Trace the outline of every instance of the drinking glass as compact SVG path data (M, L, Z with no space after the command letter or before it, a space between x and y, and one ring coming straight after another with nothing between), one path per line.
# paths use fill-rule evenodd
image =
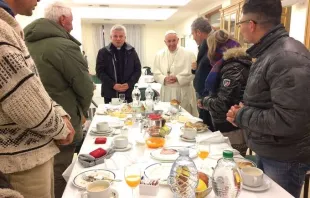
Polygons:
M126 166L124 169L124 177L126 182L128 186L132 188L132 198L134 198L134 189L140 184L141 178L141 171L138 165L136 164L131 164L133 165Z
M121 103L124 103L125 99L125 94L119 94L119 99Z
M206 141L201 141L197 140L197 145L196 147L198 156L202 161L200 168L202 171L205 159L209 156L210 152L210 148L211 148L210 142Z

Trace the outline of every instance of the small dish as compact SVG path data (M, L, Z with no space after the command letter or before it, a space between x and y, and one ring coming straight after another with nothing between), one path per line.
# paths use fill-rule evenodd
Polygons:
M185 137L182 136L184 135L180 135L180 139L185 142L196 142L196 138L192 139L189 139Z
M268 190L271 186L272 182L268 179L264 177L264 180L262 185L258 187L253 187L247 186L243 184L243 187L242 188L249 191L258 192L264 191Z
M130 150L132 147L132 143L128 143L127 147L125 148L115 148L113 145L113 150L115 150L115 152L124 152Z

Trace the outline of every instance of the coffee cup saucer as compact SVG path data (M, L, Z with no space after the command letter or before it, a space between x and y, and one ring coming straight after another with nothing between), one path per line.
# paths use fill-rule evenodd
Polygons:
M263 184L261 186L257 187L251 187L244 184L243 185L243 189L250 191L259 192L268 190L271 186L272 182L268 179L264 177L263 182Z
M113 128L111 127L109 127L109 129L105 131L98 131L96 127L93 127L91 130L95 133L109 133L113 132Z
M182 135L180 135L180 139L186 142L196 142L196 138L191 139L187 138Z
M114 150L117 152L124 152L130 150L132 147L132 143L128 143L127 147L123 148L116 148L115 145L112 145Z

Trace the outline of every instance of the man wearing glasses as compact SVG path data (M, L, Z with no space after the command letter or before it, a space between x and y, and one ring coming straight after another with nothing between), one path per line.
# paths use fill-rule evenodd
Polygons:
M246 52L255 60L251 68L247 85L244 95L244 104L236 105L232 107L227 114L227 120L239 127L245 129L245 137L248 147L252 149L257 155L258 161L258 166L271 178L295 197L299 197L306 172L310 169L310 75L310 54L303 44L290 37L281 23L281 19L282 5L280 0L247 0L243 7L243 16L238 24L242 35L246 42L255 44Z

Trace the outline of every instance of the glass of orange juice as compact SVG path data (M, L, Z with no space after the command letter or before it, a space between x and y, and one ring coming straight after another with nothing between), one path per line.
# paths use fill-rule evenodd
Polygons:
M201 165L201 169L203 169L204 161L209 155L210 151L210 146L211 148L210 142L206 141L202 141L204 140L200 141L197 141L197 152L198 156L202 161Z
M136 164L131 164L133 165L126 166L124 169L124 177L126 182L128 186L132 188L132 198L134 198L134 189L140 184L141 178L141 174L140 167Z

